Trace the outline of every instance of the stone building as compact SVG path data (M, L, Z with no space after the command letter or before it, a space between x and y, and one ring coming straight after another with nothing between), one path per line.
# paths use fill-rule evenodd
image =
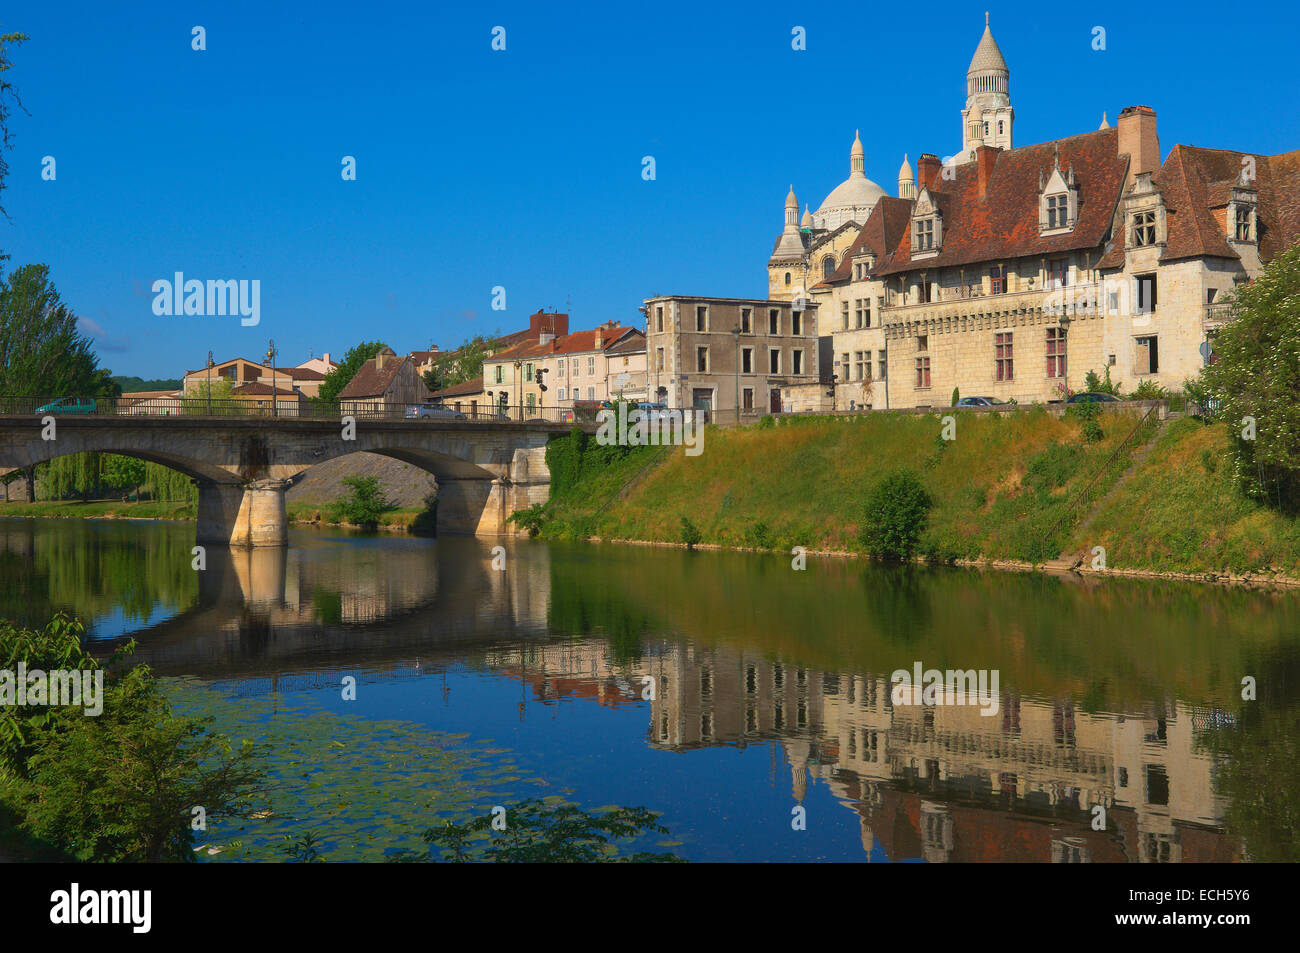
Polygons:
M948 406L953 392L1026 402L1059 400L1084 388L1087 373L1105 374L1128 391L1146 382L1174 391L1213 359L1213 335L1228 317L1224 301L1236 284L1253 279L1266 262L1300 238L1300 150L1274 156L1179 145L1162 162L1155 111L1145 105L1124 108L1114 128L1104 118L1098 130L1016 149L1013 145L1009 71L987 25L968 71L961 154L946 161L931 153L920 155L914 176L906 157L899 174L899 197L879 196L852 241L816 244L816 230L797 236L787 227L769 264L769 284L775 297L789 269L792 293L818 302L822 333L832 336L835 409ZM796 244L804 248L801 271Z
M646 299L644 309L647 320L648 381L652 399L674 409L702 410L710 421L735 422L794 409L789 390L817 384L820 379L818 347L817 306L811 302L756 299L663 296Z
M430 395L410 355L398 356L389 347L384 347L371 359L365 362L339 394L341 413L362 413L376 411L393 411L397 408L424 403Z

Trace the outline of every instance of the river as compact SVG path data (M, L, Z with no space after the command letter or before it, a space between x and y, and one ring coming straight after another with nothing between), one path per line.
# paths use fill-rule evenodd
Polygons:
M270 816L206 831L199 854L206 860L272 859L310 830L326 860L379 860L441 818L480 813L527 798L560 798L589 809L614 805L650 807L670 833L650 835L644 846L694 860L1180 862L1298 859L1289 831L1300 786L1295 730L1300 699L1300 597L1170 582L879 566L862 560L812 559L799 571L788 556L526 541L410 538L293 527L287 549L207 553L206 569L191 568L192 523L0 519L0 616L40 624L59 608L83 618L97 653L134 638L136 658L154 668L180 709L213 717L216 729L267 745L279 792ZM983 704L890 697L891 672L975 670L989 676Z

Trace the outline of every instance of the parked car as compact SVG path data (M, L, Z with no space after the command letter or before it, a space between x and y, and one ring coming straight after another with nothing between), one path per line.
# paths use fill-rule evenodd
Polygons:
M453 409L434 405L416 405L408 407L404 416L409 419L417 419L468 420L466 415Z
M39 415L87 415L96 413L97 404L95 398L73 397L66 397L51 402L37 408L35 413Z
M960 398L957 404L958 407L969 406L995 406L1004 405L1006 402L996 398L976 396Z
M1095 392L1082 392L1071 395L1065 403L1115 402L1118 402L1118 398L1110 394Z

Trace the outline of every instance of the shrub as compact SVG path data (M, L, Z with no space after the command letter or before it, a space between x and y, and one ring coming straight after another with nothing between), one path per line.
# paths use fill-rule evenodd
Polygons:
M758 549L772 549L775 544L775 538L766 522L758 520L749 527L745 534L746 545Z
M1156 382L1151 380L1143 380L1133 392L1129 395L1129 399L1136 400L1155 400L1168 398L1169 394L1167 390Z
M960 398L959 388L955 387L952 393L951 406L957 406L959 402Z
M1104 369L1104 378L1097 375L1094 370L1089 370L1085 376L1085 388L1086 392L1104 393L1119 397L1119 388L1111 379L1109 364Z
M773 416L770 414L765 414L760 420L758 426L761 428L766 428L773 427L775 423Z
M531 507L517 511L507 518L507 522L512 523L527 531L530 537L536 537L541 530L545 517L545 507L541 504L533 504Z
M685 544L688 549L693 549L702 539L702 535L700 531L688 517L682 515L681 520L680 540Z
M910 470L902 469L885 476L872 488L865 503L861 539L869 553L878 558L894 560L910 560L916 551L921 536L928 522L928 514L933 502L918 476Z
M383 514L397 508L395 503L383 496L378 478L353 476L343 479L343 484L351 488L351 492L335 501L330 507L330 519L335 522L343 522L365 527L375 527Z

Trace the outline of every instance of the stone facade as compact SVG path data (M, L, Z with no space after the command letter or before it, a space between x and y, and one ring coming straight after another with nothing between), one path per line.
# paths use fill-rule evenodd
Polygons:
M807 303L801 311L793 302L776 300L668 296L646 299L648 371L652 399L675 409L699 408L722 423L756 419L771 412L785 412L789 404L786 389L820 381L816 304Z

